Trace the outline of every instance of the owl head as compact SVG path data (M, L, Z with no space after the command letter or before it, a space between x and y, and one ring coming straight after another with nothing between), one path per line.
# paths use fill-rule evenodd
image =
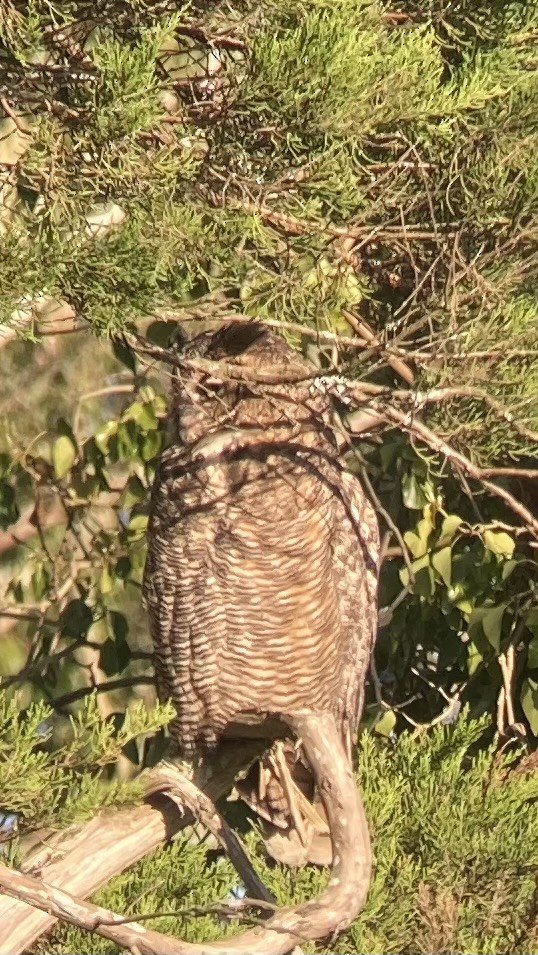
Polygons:
M173 406L180 435L184 442L189 443L220 427L305 429L314 427L319 431L329 404L328 399L316 393L312 386L315 368L271 328L258 321L245 322L232 320L211 331L205 331L179 346L177 368L174 374Z

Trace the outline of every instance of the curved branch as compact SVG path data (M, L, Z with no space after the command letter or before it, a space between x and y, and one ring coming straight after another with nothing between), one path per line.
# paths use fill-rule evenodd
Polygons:
M22 862L20 869L26 875L38 875L43 881L83 898L93 893L112 878L166 842L177 832L193 823L195 817L187 810L182 816L172 800L159 798L150 804L101 813L88 822L51 835L50 831L30 837L35 847ZM14 892L11 899L0 893L0 955L16 955L29 949L40 936L54 925L56 919L49 908L40 910L20 900ZM239 748L223 747L212 763L209 777L204 780L204 794L214 801L230 790L239 771L260 753L260 742L256 740Z
M247 953L254 955L285 955L302 939L323 939L346 928L362 908L368 891L371 871L371 853L368 829L361 799L356 787L351 767L340 741L333 715L306 713L282 716L301 739L304 750L315 776L326 811L333 844L333 871L327 887L319 897L301 905L280 908L265 923L230 939L199 945L189 944L147 929L135 922L125 923L124 917L78 900L60 890L0 865L0 885L7 894L20 898L41 909L112 940L140 955L189 955Z

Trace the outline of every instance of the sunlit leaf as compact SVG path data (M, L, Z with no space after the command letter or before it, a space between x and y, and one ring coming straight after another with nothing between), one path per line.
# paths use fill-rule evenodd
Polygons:
M515 541L510 535L503 531L495 532L491 530L485 530L483 537L486 548L496 554L511 558L515 548Z
M447 587L450 587L451 583L452 561L452 549L449 545L434 552L431 559L432 565Z
M438 544L442 546L451 542L462 523L462 518L457 515L452 514L448 514L443 520L441 527Z
M77 448L71 439L66 435L60 435L53 444L52 451L52 460L55 476L59 479L64 478L71 468L75 461L77 456Z
M108 450L110 439L117 433L118 423L115 421L109 421L95 434L94 441L101 453L106 454Z
M397 720L396 713L392 710L385 710L375 724L375 731L381 735L388 737L391 736L395 728Z

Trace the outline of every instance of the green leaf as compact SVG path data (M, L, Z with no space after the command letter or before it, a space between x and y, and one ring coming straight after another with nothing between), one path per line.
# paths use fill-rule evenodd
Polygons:
M177 329L176 323L169 322L158 320L149 325L146 331L146 339L150 342L164 348L170 348L174 335Z
M490 530L486 530L483 535L485 547L493 553L510 558L512 557L515 547L515 542L513 538L505 532L495 532Z
M14 489L6 480L0 480L0 526L3 530L16 522L19 516L19 510Z
M136 475L131 475L127 483L120 500L122 507L129 509L134 505L147 498L148 492L140 480Z
M531 630L532 633L538 636L538 607L534 606L529 609L526 615L525 622L526 627Z
M469 676L472 676L482 662L484 658L479 649L473 641L469 641L467 648L468 660L467 664Z
M503 618L507 605L503 604L487 609L482 618L482 625L484 633L490 643L497 652L499 652Z
M112 591L114 587L114 579L111 573L109 568L105 566L102 570L99 579L99 584L98 582L99 589L102 595L106 595Z
M116 421L109 421L95 434L94 439L95 443L103 455L107 453L110 440L117 432L118 424Z
M119 425L117 434L118 440L118 458L120 461L124 459L131 460L138 456L138 437L136 425L133 420L128 420Z
M126 411L124 415L124 420L134 420L143 430L148 431L154 430L158 427L158 423L153 405L148 402L144 402L136 401Z
M518 564L518 560L508 560L503 563L501 576L503 581L506 581Z
M126 617L122 614L116 611L110 611L110 619L115 639L119 642L125 642L128 634L128 625Z
M446 546L437 551L432 555L431 562L434 568L437 572L446 586L451 587L452 557L452 550L451 546Z
M55 475L58 479L62 479L70 470L77 456L77 448L71 439L66 435L60 435L53 444L52 451L52 461Z
M131 562L128 556L122 555L118 560L116 564L115 571L116 577L123 581L127 579L130 573L131 569Z
M474 608L472 601L468 598L463 598L463 599L455 601L455 605L462 613L467 614L471 614Z
M534 636L530 642L528 648L527 667L530 669L538 669L538 636Z
M521 693L521 704L525 715L528 721L531 730L534 736L538 738L538 681L530 678L523 681Z
M404 540L412 554L416 559L423 556L428 551L428 541L433 528L433 524L429 507L425 511L425 516L418 522L414 531L407 531L404 535Z
M161 435L159 431L155 430L151 431L148 431L143 440L142 447L142 459L146 462L150 461L161 451Z
M59 417L56 421L56 427L55 429L58 435L67 436L76 446L76 439L71 426L67 420L63 417Z
M110 614L110 619L114 636L118 671L120 672L127 666L131 659L131 649L127 641L128 628L128 624L124 615L113 610Z
M148 516L144 514L137 514L132 517L129 522L129 530L133 532L142 532L146 530L148 522Z
M418 481L416 476L412 471L404 476L402 480L402 496L404 504L408 509L421 510L428 502L428 498L424 493L421 486Z
M385 710L380 717L374 726L375 732L386 737L390 737L394 730L397 720L396 713L392 710Z
M431 597L435 589L434 577L432 569L430 565L430 556L427 554L417 560L413 561L411 565L415 579L413 584L411 585L409 572L407 567L402 567L399 573L400 579L403 585L412 587L412 592L418 596Z
M403 536L406 545L412 556L416 559L424 555L427 551L427 541L423 540L413 531L406 531Z
M61 613L59 619L60 632L65 636L69 636L77 639L87 634L87 632L92 623L93 615L91 610L82 599L74 599L69 602Z
M402 445L400 440L395 441L388 441L382 444L381 448L378 450L383 471L386 472L390 470L395 464L396 460L402 449Z
M118 673L120 670L116 649L115 641L110 637L101 645L99 660L100 666L107 676L111 676Z
M448 514L443 520L441 527L438 544L443 545L450 543L453 539L457 530L463 522L460 516L452 514Z
M116 358L130 370L134 373L136 370L136 358L132 350L125 344L116 339L113 343L113 352Z

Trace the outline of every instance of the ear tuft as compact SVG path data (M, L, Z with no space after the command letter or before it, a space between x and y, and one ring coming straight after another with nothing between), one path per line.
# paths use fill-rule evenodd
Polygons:
M224 327L218 332L212 345L210 351L223 352L228 356L232 357L239 356L254 344L259 342L265 337L267 337L267 329L261 322L233 322Z

